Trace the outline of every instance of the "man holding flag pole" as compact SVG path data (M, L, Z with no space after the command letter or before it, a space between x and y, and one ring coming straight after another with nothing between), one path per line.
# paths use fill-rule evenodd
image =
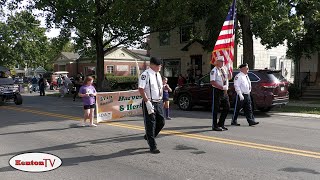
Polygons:
M230 8L226 19L223 25L215 45L212 53L211 64L215 65L215 66L210 73L210 82L213 87L213 92L212 113L213 117L212 126L212 130L219 131L228 130L224 125L224 123L230 108L229 98L227 92L229 84L229 81L232 77L232 71L234 56L235 25L236 21L235 22L236 12L236 0L233 0L232 6ZM219 122L217 122L217 114L221 106L222 107L221 116L220 114Z

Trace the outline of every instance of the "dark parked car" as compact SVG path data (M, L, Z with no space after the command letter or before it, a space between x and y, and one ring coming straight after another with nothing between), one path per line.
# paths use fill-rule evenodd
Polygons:
M252 88L251 95L253 104L253 108L265 112L270 111L274 107L280 105L284 105L289 102L288 81L282 76L280 71L277 71L265 69L263 70L253 70L249 71L248 75L252 83ZM188 84L178 87L174 91L174 95L173 99L175 104L178 104L179 108L183 110L191 110L193 106L197 105L209 107L211 108L212 102L212 94L213 88L210 83L210 75L206 74L197 82L193 84ZM233 79L229 81L229 88L228 93L230 101L231 108L234 108L236 93L234 87ZM238 71L233 71L233 77L240 72Z
M14 85L14 81L11 77L7 76L6 72L7 72L6 68L0 66L0 101L4 102L13 100L17 106L22 104L22 97L19 92L19 85L15 84Z

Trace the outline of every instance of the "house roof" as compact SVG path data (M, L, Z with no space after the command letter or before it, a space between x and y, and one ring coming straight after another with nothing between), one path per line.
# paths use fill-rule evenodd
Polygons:
M205 47L205 42L201 40L196 39L191 41L187 44L187 45L182 48L181 51L186 51L190 50L188 49L192 44L197 43L201 44L204 49Z
M77 53L69 52L62 52L60 53L68 59L71 60L75 60L79 58L81 56Z
M35 72L41 73L42 72L46 72L46 71L43 67L39 66L39 67L35 69Z
M150 59L151 58L147 55L147 51L146 50L138 49L134 50L128 49L124 47L119 47L115 48L105 54L104 56L106 56L110 54L115 51L120 49L127 53L133 57L139 60L141 60L146 61Z
M146 61L149 61L150 59L150 55L149 55L147 50L139 49L130 49L128 50L134 53L140 57L142 59Z
M124 51L122 52L126 53L133 58L138 60L141 61L149 61L150 59L150 58L146 50L138 49L130 50L124 47L117 47L113 49L104 54L104 57L108 56L110 54L118 50ZM83 57L78 54L79 53L65 52L61 52L59 56L57 57L55 62L65 63L65 61L69 61L68 62L77 60L78 58L80 62L81 61L92 60L92 58L87 57ZM62 57L62 59L57 59L60 57Z

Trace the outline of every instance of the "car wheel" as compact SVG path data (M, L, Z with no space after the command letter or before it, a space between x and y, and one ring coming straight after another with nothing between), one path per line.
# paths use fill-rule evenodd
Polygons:
M262 112L269 112L271 109L271 107L266 107L264 108L260 108L258 109Z
M22 103L22 96L20 94L16 94L14 100L15 104L17 105L21 105Z
M180 95L178 99L178 105L181 110L186 110L184 111L189 110L191 110L192 109L191 98L189 95L185 94L181 95Z

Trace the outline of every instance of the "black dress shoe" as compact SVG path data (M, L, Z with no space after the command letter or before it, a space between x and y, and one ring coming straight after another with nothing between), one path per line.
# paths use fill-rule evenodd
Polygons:
M236 123L231 123L231 125L236 126L240 126L240 124Z
M153 154L157 154L161 152L156 148L155 149L151 149L150 152Z
M147 137L145 133L144 138L146 141L147 139Z
M229 129L224 126L219 127L222 128L223 130L227 130Z
M214 131L224 131L219 127L215 127L211 129Z
M251 126L259 124L259 122L253 122L248 125Z

